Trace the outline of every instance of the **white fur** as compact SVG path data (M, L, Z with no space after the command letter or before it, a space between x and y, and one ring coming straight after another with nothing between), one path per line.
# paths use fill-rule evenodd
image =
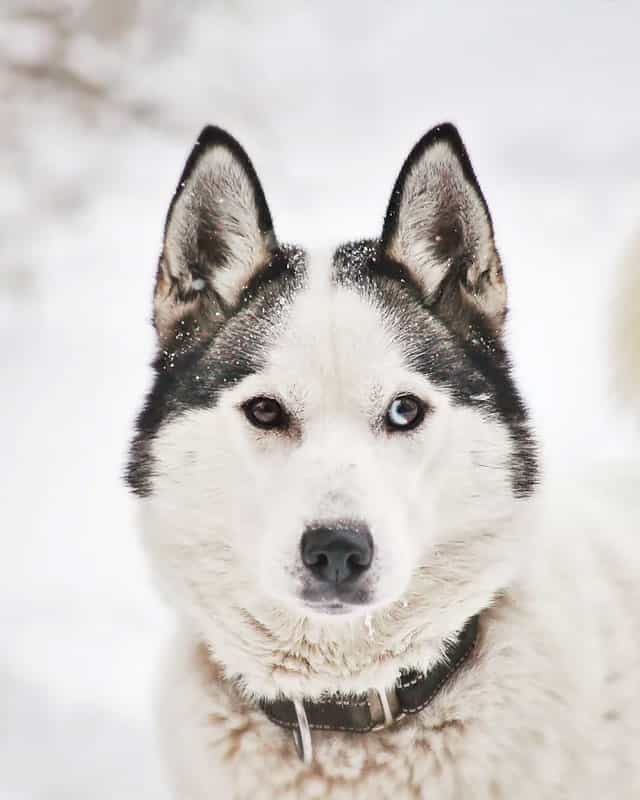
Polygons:
M216 408L189 412L163 427L154 442L155 471L153 496L141 501L145 540L162 587L180 612L181 631L172 649L160 702L164 745L177 797L188 800L222 797L257 800L329 798L459 799L636 798L640 790L636 745L640 736L639 549L633 538L639 517L638 476L628 468L583 482L583 489L552 479L533 500L514 500L507 465L511 442L505 425L477 410L454 405L448 393L410 370L382 310L353 291L329 284L327 264L312 269L312 277L266 345L267 367L223 393ZM482 608L481 635L474 657L425 711L393 730L365 735L313 733L316 762L309 768L297 761L290 734L275 727L255 706L255 699L284 693L291 698L392 685L401 667L428 667L440 654L443 641ZM312 613L299 597L299 539L308 521L346 516L362 518L372 527L376 553L369 580L374 598L371 605L338 619ZM289 438L253 430L239 408L244 400L263 393L280 398L300 422L301 435ZM421 395L434 409L414 435L387 436L375 431L375 422L396 392ZM241 687L228 679L241 674Z

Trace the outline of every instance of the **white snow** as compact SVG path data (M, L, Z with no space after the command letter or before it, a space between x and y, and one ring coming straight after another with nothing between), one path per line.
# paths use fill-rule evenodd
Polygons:
M619 414L612 425L603 337L612 312L608 304L619 254L640 218L640 106L638 102L640 5L627 3L541 1L526 7L495 0L479 3L281 2L163 3L159 0L9 0L0 13L0 83L4 115L0 135L0 376L2 552L0 559L0 797L15 800L163 798L162 780L150 723L151 693L158 653L172 622L151 588L132 519L132 504L120 480L131 423L149 379L151 290L165 212L186 154L206 121L228 127L248 149L264 185L280 238L315 246L378 232L392 182L411 145L430 125L447 118L459 124L491 207L511 289L511 337L519 377L554 457L630 452L632 431Z

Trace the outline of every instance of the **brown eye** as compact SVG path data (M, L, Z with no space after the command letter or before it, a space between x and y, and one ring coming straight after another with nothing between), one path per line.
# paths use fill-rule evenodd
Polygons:
M421 423L425 415L425 407L421 400L412 395L402 395L395 398L391 403L388 408L385 419L388 428L395 430L410 430Z
M286 424L286 415L282 407L277 401L272 398L266 397L256 397L244 403L242 407L245 414L250 423L256 427L264 429L284 428Z

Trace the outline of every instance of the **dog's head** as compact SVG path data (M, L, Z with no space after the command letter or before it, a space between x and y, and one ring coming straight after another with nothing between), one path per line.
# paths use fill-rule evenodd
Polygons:
M139 420L128 480L141 499L145 537L162 581L172 599L230 672L243 674L250 689L265 695L283 689L353 688L394 677L399 666L418 666L427 645L450 633L511 581L518 558L522 514L536 480L536 461L525 410L512 381L503 342L507 295L489 212L458 132L449 124L431 130L411 151L394 187L380 238L342 245L324 258L278 243L264 194L250 161L235 140L217 128L206 128L189 158L169 210L155 289L155 324L160 343L155 382Z

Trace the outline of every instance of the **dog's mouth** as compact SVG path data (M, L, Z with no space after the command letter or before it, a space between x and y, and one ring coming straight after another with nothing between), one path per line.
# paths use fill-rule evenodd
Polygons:
M305 601L305 606L309 609L316 613L326 615L333 615L337 616L352 613L355 607L351 605L335 601L333 602L313 602Z
M351 585L336 585L329 587L307 586L302 590L301 598L305 606L316 613L330 615L343 615L353 613L371 606L373 599L369 590L355 584Z

